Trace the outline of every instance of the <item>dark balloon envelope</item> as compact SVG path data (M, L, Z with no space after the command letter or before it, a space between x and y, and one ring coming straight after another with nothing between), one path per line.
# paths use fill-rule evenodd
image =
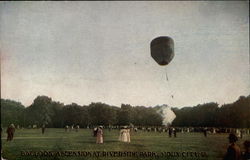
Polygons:
M168 65L170 63L174 56L174 42L172 38L165 36L161 36L163 37L158 37L152 40L150 45L151 53L152 58L160 65Z

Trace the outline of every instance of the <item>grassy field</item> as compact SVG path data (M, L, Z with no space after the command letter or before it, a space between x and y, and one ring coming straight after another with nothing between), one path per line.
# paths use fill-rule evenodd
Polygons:
M115 130L109 131L104 129L104 144L95 144L95 139L92 135L92 131L88 129L81 129L77 132L73 131L69 132L65 132L64 129L46 129L44 136L41 132L41 129L20 129L16 131L13 142L6 142L6 133L3 133L2 137L3 157L9 160L31 160L35 159L44 160L85 160L89 159L96 160L125 160L152 159L168 160L172 159L199 160L221 160L226 150L228 143L227 134L210 134L205 138L202 133L178 133L176 138L169 138L167 133L149 132L137 131L139 132L131 132L131 143L123 143L118 141L119 130ZM26 151L44 151L41 153L45 154L49 151L54 151L55 154L58 151L66 151L70 153L69 151L81 151L81 156L71 153L71 156L33 156L22 155ZM127 155L119 156L114 157L114 151L126 152L135 152L132 156L128 153ZM246 135L237 142L243 149L242 144L246 139L250 139L250 135ZM195 153L200 154L206 154L205 158L200 156L197 157L190 155ZM98 157L98 150L101 153ZM104 156L109 153L109 155Z

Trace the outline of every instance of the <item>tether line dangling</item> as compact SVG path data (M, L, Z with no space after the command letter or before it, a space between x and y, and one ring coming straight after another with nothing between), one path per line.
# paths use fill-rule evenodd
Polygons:
M161 66L166 66L171 62L174 57L174 41L171 37L167 36L160 36L155 38L151 41L150 46L151 57ZM169 79L166 70L166 82L170 83L169 82ZM171 98L173 98L172 92L171 94ZM170 84L167 85L170 87ZM171 88L170 91L171 93Z
M168 81L167 69L166 72L166 80Z
M166 77L166 82L167 80L169 84L169 80L167 72L167 67L165 67Z
M166 80L168 84L170 92L171 97L173 100L174 96L171 89L170 83L167 72L167 67L166 69Z

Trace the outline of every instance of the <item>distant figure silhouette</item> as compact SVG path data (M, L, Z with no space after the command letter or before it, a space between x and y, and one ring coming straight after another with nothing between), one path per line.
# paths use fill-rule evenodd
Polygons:
M240 160L241 158L241 154L239 146L236 143L236 142L238 139L236 135L232 133L230 133L228 138L229 140L230 145L229 146L227 149L227 152L223 160Z
M45 130L45 124L43 124L42 127L42 134L44 134Z
M173 129L174 137L177 137L177 131L174 127Z
M242 160L250 160L250 141L248 140L247 139L244 143L244 146L245 150L242 155Z
M79 131L80 127L79 125L76 125L75 130L77 133Z
M65 127L65 132L68 132L69 126L67 124Z
M168 133L169 131L169 137L172 137L172 128L170 126Z
M11 124L7 129L7 141L12 141L14 136L15 128L14 124Z
M93 137L96 137L97 136L97 132L98 128L95 127L93 130Z
M240 137L242 140L244 132L242 128L240 131Z
M203 129L204 135L206 138L207 136L207 128L205 128Z

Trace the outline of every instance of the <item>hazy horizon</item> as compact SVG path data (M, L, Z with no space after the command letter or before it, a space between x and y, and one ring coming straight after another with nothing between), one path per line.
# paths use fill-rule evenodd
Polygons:
M93 102L100 102L119 107L122 103L134 106L153 106L167 104L172 107L183 107L212 102L221 104L234 102L241 96L248 96L250 92L249 35L249 3L245 1L166 1L104 1L50 2L0 2L0 41L1 63L1 98L19 101L25 106L29 106L38 95L45 95L50 97L55 101L59 101L66 104L76 103L80 105L87 105ZM158 36L171 36L175 43L175 56L171 63L165 67L160 66L150 57L150 41ZM170 80L166 82L166 71Z
M133 107L141 106L148 107L167 106L166 105L171 108L175 108L177 107L175 106L170 106L167 104L157 104L152 106L138 105L133 105L126 103L121 103L121 105L114 105L103 102L97 102L99 101L93 102L88 103L90 104L80 104L76 103L73 101L70 103L64 103L60 101L58 101L54 99L52 98L54 97L49 97L52 101L62 103L64 105L70 105L74 103L81 106L86 106L91 104L92 103L101 103L106 104L111 106L120 107L121 107L122 104L131 105ZM191 105L193 106L180 106L176 108L180 108L179 109L186 107L195 107L195 106L204 104L209 103L216 103L218 102L210 101L212 102L207 102ZM27 105L25 105L21 102L14 99L10 99L0 98L6 100L10 100L20 103L26 107L30 107L32 105L33 101L32 102L31 104ZM230 104L235 102L242 96L246 97L250 96L250 94L245 96L243 95L240 96L234 101L230 103L219 104L219 107L222 107L220 106ZM34 98L37 98L39 96L47 96L45 95L38 95L38 96Z

